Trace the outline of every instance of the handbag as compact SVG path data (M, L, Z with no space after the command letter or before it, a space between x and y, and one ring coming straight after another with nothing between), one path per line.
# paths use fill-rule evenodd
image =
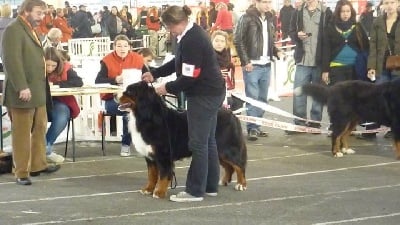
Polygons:
M386 60L386 69L389 70L399 70L400 68L400 55L389 55Z
M393 55L390 47L390 43L388 39L387 40L388 44L389 56L387 56L385 64L385 68L388 70L396 70L400 69L400 55Z
M95 24L91 26L91 30L93 34L97 34L101 33L101 25L98 23Z
M222 70L221 72L222 72L223 77L225 81L227 90L233 90L235 87L235 80L234 76L232 72L232 70L226 71Z

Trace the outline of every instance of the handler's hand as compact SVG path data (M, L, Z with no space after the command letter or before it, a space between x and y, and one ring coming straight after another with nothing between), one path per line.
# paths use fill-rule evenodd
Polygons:
M117 75L119 76L115 77L115 82L118 84L122 84L123 82L123 76L121 75Z
M248 63L248 64L244 66L245 70L245 71L249 72L253 71L253 67L252 63Z
M367 75L367 76L371 81L375 81L376 77L376 70L374 69L369 69Z
M323 72L322 75L322 81L326 84L328 85L330 82L329 76L329 72Z
M21 99L23 101L27 102L31 100L31 92L29 88L25 89L24 89L19 92L19 99Z
M155 88L156 93L159 95L166 95L167 93L165 85L165 84L166 83L162 84L159 86Z
M150 72L145 72L142 76L142 80L148 83L150 83L154 81L154 78Z

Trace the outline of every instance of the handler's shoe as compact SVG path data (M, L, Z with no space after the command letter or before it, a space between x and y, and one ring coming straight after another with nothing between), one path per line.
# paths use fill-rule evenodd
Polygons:
M218 193L216 192L206 192L205 195L211 197L217 197L218 195Z
M120 156L123 157L127 157L131 155L130 146L124 145L122 145L121 148Z
M183 191L184 192L179 192L179 193L175 195L171 195L170 197L170 201L179 202L195 202L202 201L203 199L203 197L196 197L189 194Z

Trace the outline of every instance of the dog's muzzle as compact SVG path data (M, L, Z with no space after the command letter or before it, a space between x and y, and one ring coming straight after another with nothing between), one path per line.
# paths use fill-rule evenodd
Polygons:
M121 111L129 111L131 106L133 105L130 103L122 103L124 104L120 104L118 107L118 110Z

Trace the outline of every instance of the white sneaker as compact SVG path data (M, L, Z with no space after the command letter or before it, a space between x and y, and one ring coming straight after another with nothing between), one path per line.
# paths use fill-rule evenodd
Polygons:
M131 155L130 146L124 145L122 145L121 148L120 156L123 157L127 157Z
M56 152L52 152L51 154L46 156L47 161L51 163L60 163L64 162L65 158L64 157L60 155L55 153Z
M170 197L170 201L179 202L193 202L202 201L203 199L203 197L196 197L189 194L185 192L179 192L179 193L175 195L171 195Z
M205 195L211 197L217 197L218 193L216 192L206 192Z

